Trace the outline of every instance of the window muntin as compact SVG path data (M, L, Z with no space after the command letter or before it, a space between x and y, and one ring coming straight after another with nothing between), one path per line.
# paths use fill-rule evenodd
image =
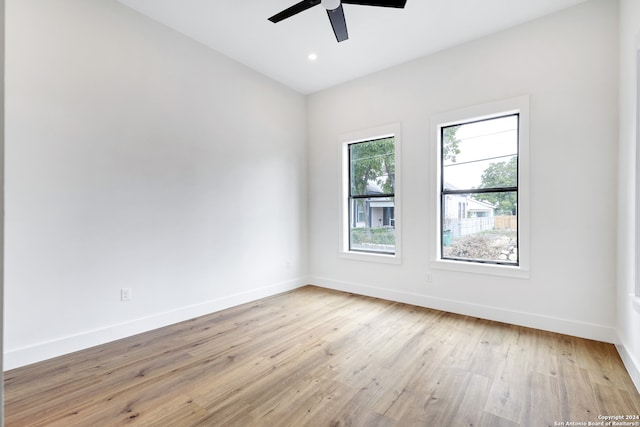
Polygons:
M517 206L518 202L518 178L519 112L496 117L460 122L440 127L440 244L440 258L445 260L461 261L519 266Z
M348 168L349 172L348 215L349 220L348 233L348 251L384 254L396 254L395 220L395 141L394 136L370 140L357 142L348 144Z

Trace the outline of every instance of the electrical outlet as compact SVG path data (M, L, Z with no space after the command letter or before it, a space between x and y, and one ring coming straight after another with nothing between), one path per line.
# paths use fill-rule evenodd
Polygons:
M431 284L433 281L432 273L430 272L428 272L426 276L426 283Z
M132 289L130 288L122 288L121 291L121 301L130 301L132 296Z

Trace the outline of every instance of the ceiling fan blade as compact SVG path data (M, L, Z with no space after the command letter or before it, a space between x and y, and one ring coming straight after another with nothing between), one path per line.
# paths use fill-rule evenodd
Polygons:
M304 0L284 10L267 19L274 23L276 23L295 15L321 3L321 0Z
M342 0L342 3L347 4L353 4L371 6L387 7L400 8L404 8L407 0Z
M348 39L348 35L344 13L342 4L335 9L331 10L326 10L330 21L333 28L334 33L338 42L341 42Z

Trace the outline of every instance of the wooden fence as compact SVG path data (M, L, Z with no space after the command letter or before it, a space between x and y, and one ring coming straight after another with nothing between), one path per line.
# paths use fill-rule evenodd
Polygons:
M451 218L445 220L445 229L451 231L451 237L455 239L468 235L490 230L517 230L517 216L495 216L493 217L487 217L465 218L461 219Z
M495 216L495 230L517 230L517 216L513 215L505 216Z

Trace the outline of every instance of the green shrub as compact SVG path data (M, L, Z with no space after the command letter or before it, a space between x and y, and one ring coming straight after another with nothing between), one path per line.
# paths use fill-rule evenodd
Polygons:
M351 242L354 244L367 244L390 245L395 245L395 231L393 228L383 227L378 228L372 228L368 229L362 228L351 229Z

